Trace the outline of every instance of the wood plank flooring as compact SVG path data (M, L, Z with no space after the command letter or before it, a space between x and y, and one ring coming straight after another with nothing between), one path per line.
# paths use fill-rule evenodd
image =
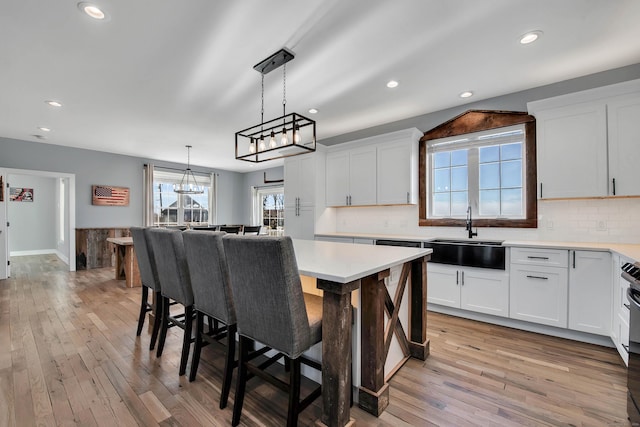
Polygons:
M26 256L12 259L12 278L0 282L0 426L230 426L234 387L225 411L218 408L223 358L221 347L209 346L203 350L200 373L194 383L178 375L182 331L170 330L163 356L159 359L148 350L149 334L146 328L140 338L135 335L140 289L126 289L123 282L113 280L113 269L96 269L70 273L55 256ZM481 323L428 312L428 325L431 353L426 361L410 360L391 380L389 408L378 419L355 407L350 411L359 426L629 426L626 416L626 370L615 350ZM279 426L285 423L287 398L284 394L254 378L245 401L241 425L247 426ZM300 416L300 425L312 426L321 413L319 399Z

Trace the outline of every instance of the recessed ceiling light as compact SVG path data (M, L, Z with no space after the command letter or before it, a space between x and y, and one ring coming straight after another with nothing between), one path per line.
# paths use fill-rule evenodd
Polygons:
M461 95L458 95L462 98L468 98L474 95L472 91L466 91L459 94Z
M56 107L60 107L63 105L60 102L52 100L48 100L44 102L51 106Z
M394 80L391 80L385 85L389 88L393 88L397 87L399 83L398 82Z
M50 128L44 127L38 127L38 129L44 132L50 132L51 130Z
M315 114L319 112L318 111L316 108L312 108L307 111L311 114Z
M105 20L106 16L105 12L95 5L87 2L80 2L77 6L79 10L80 10L92 18L98 20Z
M538 39L543 33L543 32L539 30L535 30L522 35L520 38L520 43L523 44L528 44L532 43Z

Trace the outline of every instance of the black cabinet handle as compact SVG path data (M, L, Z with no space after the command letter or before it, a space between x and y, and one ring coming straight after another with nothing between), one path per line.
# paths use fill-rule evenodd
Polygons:
M548 277L540 276L527 275L526 277L529 278L533 279L548 280Z
M574 249L573 254L572 268L575 269L576 267L576 252Z
M463 287L464 285L464 271L462 271L461 274L461 280L462 278L461 283Z
M629 346L624 344L622 344L623 349L628 353L629 353Z
M625 303L623 304L624 306L625 307L630 310L630 305Z
M456 271L456 285L459 285L459 271Z
M615 183L616 181L614 177L612 180L612 188L614 197L616 194L616 190Z
M541 200L543 197L543 193L542 188L543 190L543 185L544 184L540 183L540 196Z
M534 259L545 260L549 260L549 258L548 257L534 256L527 256L528 259Z

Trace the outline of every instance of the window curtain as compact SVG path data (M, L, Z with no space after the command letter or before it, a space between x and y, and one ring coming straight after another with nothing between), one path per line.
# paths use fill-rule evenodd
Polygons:
M144 164L143 181L143 226L154 226L154 211L153 188L154 168L153 164Z
M218 217L217 213L218 211L217 207L218 183L218 174L213 171L210 175L210 183L209 206L209 211L210 215L209 222L211 224L218 224Z

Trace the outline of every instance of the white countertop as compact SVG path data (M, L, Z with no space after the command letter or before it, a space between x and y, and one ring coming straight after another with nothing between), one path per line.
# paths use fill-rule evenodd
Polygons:
M557 249L596 250L604 250L617 253L621 255L636 261L640 261L640 244L603 243L601 242L577 242L555 241L527 241L505 240L502 245L510 247L535 247ZM439 237L407 235L390 235L367 233L351 233L337 232L335 233L326 233L316 234L316 236L323 237L338 237L351 238L374 239L372 240L384 239L410 241L429 241ZM446 238L444 235L440 237Z
M349 243L343 243L293 239L298 267L300 274L340 283L347 283L367 276L391 267L431 254L434 251L430 249L367 245L356 245Z

